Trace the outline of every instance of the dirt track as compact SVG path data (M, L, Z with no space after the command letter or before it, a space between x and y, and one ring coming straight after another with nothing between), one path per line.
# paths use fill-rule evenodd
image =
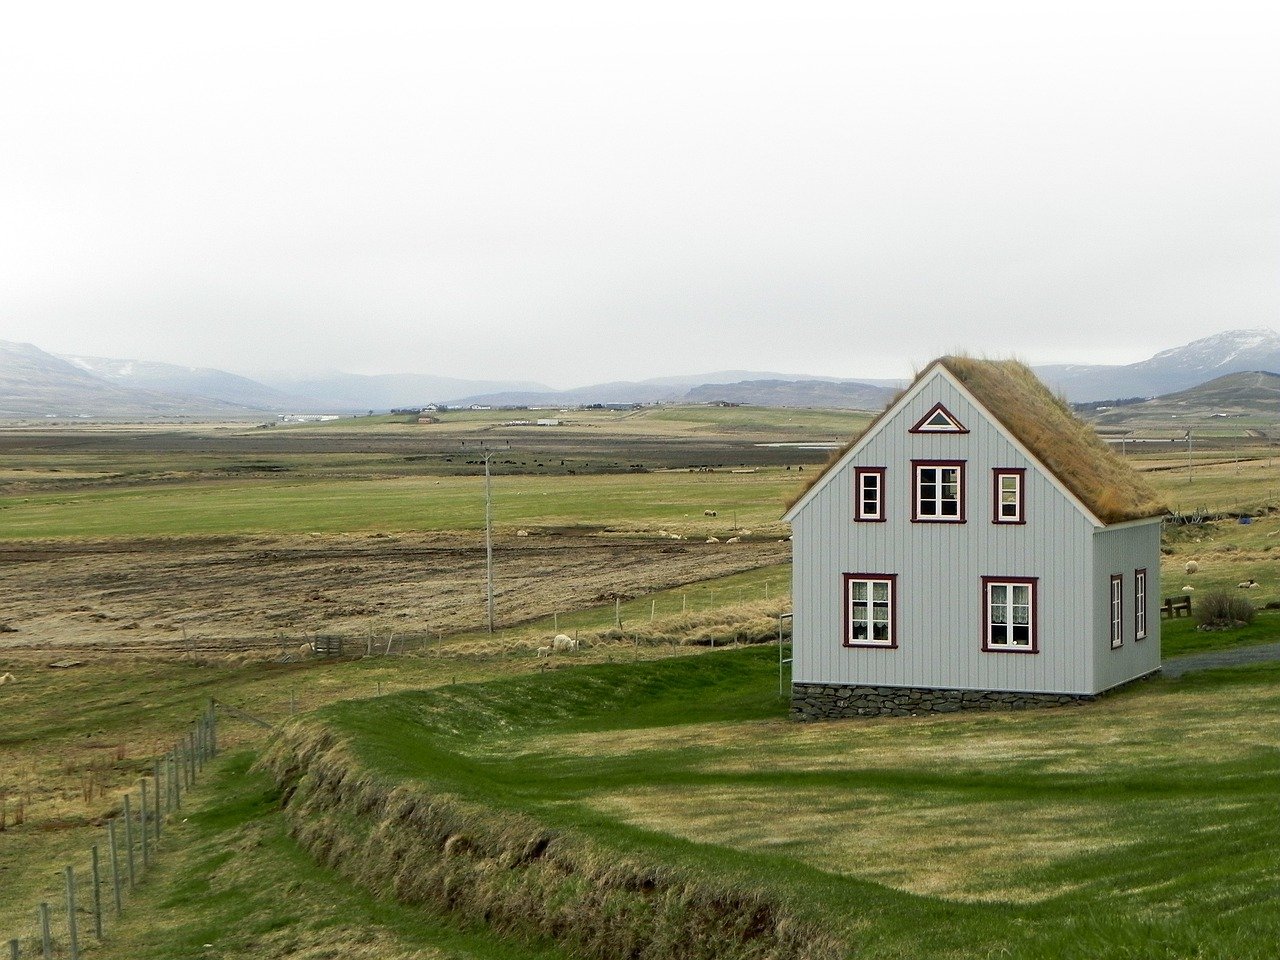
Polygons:
M177 651L193 640L201 650L239 651L301 642L303 630L359 635L371 629L412 636L480 627L485 621L484 549L475 536L312 536L305 537L217 538L136 541L24 542L0 546L0 623L13 632L0 632L0 648L13 655L25 649L137 653ZM495 605L503 625L660 589L788 560L791 546L774 542L719 544L538 535L495 544Z

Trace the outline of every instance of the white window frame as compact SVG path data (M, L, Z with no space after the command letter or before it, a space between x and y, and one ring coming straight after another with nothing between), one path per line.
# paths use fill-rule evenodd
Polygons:
M1147 570L1143 568L1135 570L1134 600L1135 604L1135 640L1141 640L1147 638Z
M986 652L1010 652L1039 653L1038 618L1038 579L1023 577L982 577L983 640L982 649ZM1014 615L1015 607L1026 607L1026 617L1027 639L1025 643L1015 642L1011 629L1001 641L994 638L997 628L1019 626ZM1014 602L1015 593L1019 590L1026 590L1026 602ZM1006 590L1004 602L998 602L994 599L997 590ZM997 611L1003 611L1004 619L996 619Z
M913 461L913 522L942 523L965 523L965 461ZM944 479L944 471L955 471L955 498L943 497L943 491L949 484ZM943 504L954 503L956 512L953 516L943 513ZM935 496L926 499L923 491L926 486L933 486ZM926 481L925 472L933 473L934 479Z
M993 472L994 489L993 494L993 522L999 524L1021 524L1025 522L1025 491L1024 486L1026 470L1013 468L996 468ZM1007 516L1004 511L1006 504L1004 497L1006 480L1013 483L1010 491L1013 495L1013 513Z
M885 520L885 512L884 508L886 467L862 467L855 469L855 502L854 517L857 522L881 522ZM873 511L869 511L865 508L867 501L867 487L865 483L873 480L875 507Z
M896 625L896 574L869 574L844 574L844 632L843 645L847 647L872 647L886 649L896 648L898 644ZM866 636L860 638L854 636L856 624L864 625ZM874 639L877 624L884 625L883 639ZM883 600L875 597L877 586L885 587ZM865 587L865 596L860 598L855 596L858 586Z
M1115 574L1110 577L1110 643L1113 650L1123 645L1123 579L1122 574Z

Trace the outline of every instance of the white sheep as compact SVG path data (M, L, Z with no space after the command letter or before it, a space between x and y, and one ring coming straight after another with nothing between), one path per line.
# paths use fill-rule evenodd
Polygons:
M537 648L537 655L539 658L550 657L553 649L549 646L542 646Z
M7 672L0 676L0 685L17 682L15 676L11 673Z
M1181 589L1185 593L1189 593L1194 592L1194 587L1190 585L1186 585Z
M704 516L709 517L716 517L718 513L714 510L709 510L704 510Z
M1258 587L1259 585L1256 581L1251 578L1249 580L1241 582L1237 584L1238 588L1243 589L1249 589Z
M730 537L725 542L729 544L742 542L740 537Z
M314 644L310 642L300 645L298 652L303 657L310 657L314 652Z
M712 543L717 543L721 542L718 538L713 536L708 538L705 542L709 544Z
M579 650L579 641L564 634L559 634L552 640L552 649L557 652L573 652Z
M1189 560L1185 565L1184 570L1188 575L1195 574L1199 568L1197 561L1193 560Z

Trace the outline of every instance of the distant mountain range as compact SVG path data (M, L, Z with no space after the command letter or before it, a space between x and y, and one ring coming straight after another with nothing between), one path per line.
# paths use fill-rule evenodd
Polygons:
M1100 407L1089 414L1098 426L1118 426L1165 421L1177 426L1177 420L1201 420L1207 417L1260 416L1280 417L1280 374L1262 371L1252 371L1227 374L1188 389L1141 401Z
M884 406L903 381L872 379L835 379L812 376L740 370L607 383L559 391L535 382L475 381L420 374L357 375L336 372L319 376L272 376L264 382L220 370L144 361L81 356L55 356L34 346L0 341L0 418L52 417L132 418L233 416L248 417L287 412L353 412L422 407L429 403L544 406L571 406L595 403L724 402L769 406L803 406L877 410ZM1228 331L1161 352L1147 360L1127 365L1056 365L1036 367L1037 374L1074 402L1160 396L1188 389L1224 375L1252 371L1280 371L1280 334L1268 329Z
M1149 359L1128 365L1055 365L1034 367L1035 371L1050 387L1063 393L1073 402L1079 402L1138 397L1155 397L1190 388L1225 374L1252 371L1280 372L1280 334L1271 329L1246 329L1227 331L1158 353Z

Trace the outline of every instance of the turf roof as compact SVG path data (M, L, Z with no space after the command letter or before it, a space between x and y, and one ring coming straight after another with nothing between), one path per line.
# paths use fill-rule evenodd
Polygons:
M959 356L945 356L928 365L912 384L912 388L940 365L962 383L992 419L1001 424L1105 525L1166 514L1168 509L1145 479L1105 445L1090 425L1075 416L1065 401L1053 394L1025 364L1011 360L988 360ZM794 506L860 439L876 429L901 397L900 393L866 429L833 457L827 468L814 477L790 505Z

